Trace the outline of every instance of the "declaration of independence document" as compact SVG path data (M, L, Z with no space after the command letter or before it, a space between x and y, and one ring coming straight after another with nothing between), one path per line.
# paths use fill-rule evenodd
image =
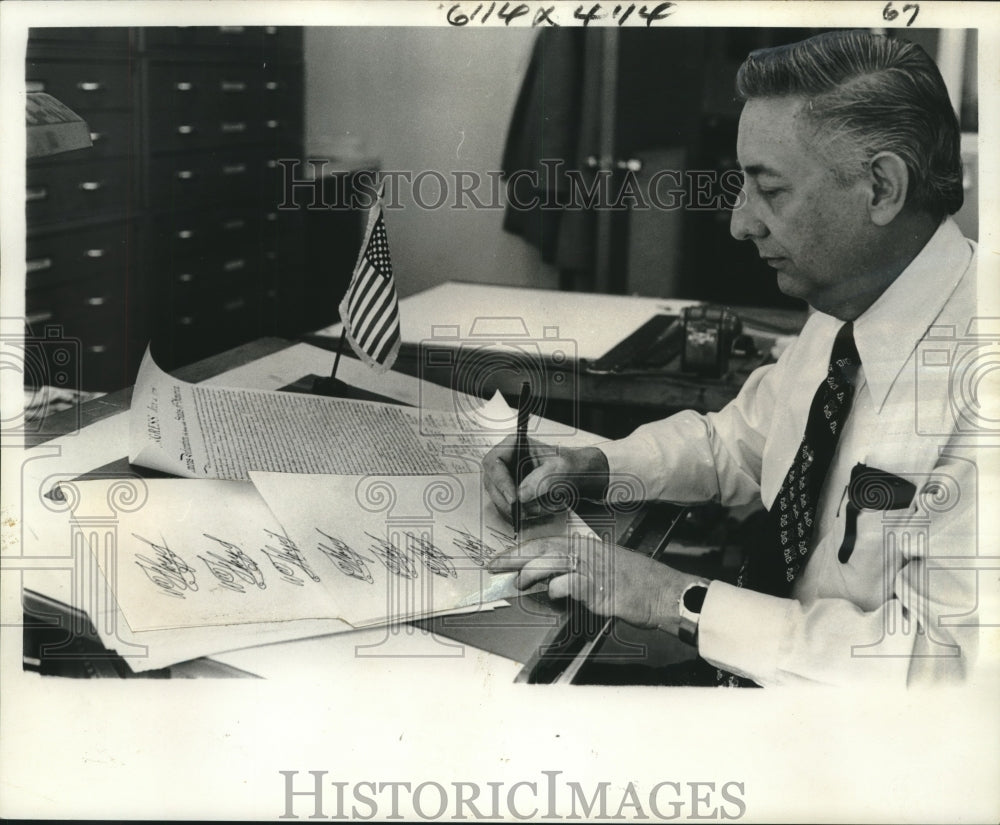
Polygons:
M284 392L238 389L193 384L175 379L158 368L147 350L137 377L130 412L130 462L185 478L210 478L247 481L251 470L300 473L426 474L473 469L477 462L442 454L441 438L421 432L420 414L415 410L393 405Z

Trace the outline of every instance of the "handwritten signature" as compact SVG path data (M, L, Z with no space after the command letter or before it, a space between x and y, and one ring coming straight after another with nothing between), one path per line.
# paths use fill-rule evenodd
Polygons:
M449 526L449 529L458 535L453 539L453 543L468 556L477 565L484 568L498 551L484 542L468 531Z
M185 591L197 591L198 587L195 575L195 570L167 546L165 541L160 545L137 534L131 533L135 538L150 546L156 553L155 560L140 554L136 555L136 563L153 583L157 585L160 593L184 599Z
M373 559L362 556L340 540L316 528L333 546L329 546L320 541L318 547L325 555L331 559L341 572L348 576L372 584L374 579L366 563L374 563Z
M281 548L276 548L268 543L261 549L276 570L281 574L282 580L300 586L304 586L304 580L297 574L296 570L300 571L306 575L315 582L321 581L320 577L309 567L300 550L288 537L265 528L266 533L277 540Z
M425 538L420 538L412 534L408 534L410 549L415 552L420 560L432 573L445 578L457 578L458 575L451 558Z
M207 550L206 556L198 555L223 587L236 592L245 593L244 585L254 585L261 589L266 589L266 583L259 567L239 546L205 533L205 537L222 545L225 552L221 554Z
M376 554L390 572L408 579L416 578L418 574L417 570L411 558L393 543L367 532L365 534L374 541L369 549Z

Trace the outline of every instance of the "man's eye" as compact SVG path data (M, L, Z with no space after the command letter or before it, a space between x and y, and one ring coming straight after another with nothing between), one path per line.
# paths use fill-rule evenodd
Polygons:
M777 188L768 188L758 187L758 192L764 197L772 197L778 194L784 190Z

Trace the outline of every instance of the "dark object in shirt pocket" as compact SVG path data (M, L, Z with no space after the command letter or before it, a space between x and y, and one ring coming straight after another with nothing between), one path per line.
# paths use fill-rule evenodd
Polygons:
M857 533L857 517L861 510L884 511L904 509L911 506L917 487L911 482L894 474L875 468L869 467L859 462L852 469L848 490L847 519L844 538L838 553L839 562L846 564L852 555Z

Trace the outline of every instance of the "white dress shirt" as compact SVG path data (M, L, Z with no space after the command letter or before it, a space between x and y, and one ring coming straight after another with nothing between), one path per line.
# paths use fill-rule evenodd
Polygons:
M978 574L968 560L976 555L977 501L975 451L966 446L961 419L962 392L948 381L969 345L962 340L975 313L976 247L946 218L926 246L877 301L853 323L855 339L862 362L853 403L818 503L812 553L793 585L792 598L775 597L712 581L699 620L699 654L711 663L767 686L799 682L904 684L966 676L975 653ZM832 343L842 321L816 311L777 363L755 370L736 399L719 412L701 415L689 411L640 427L629 437L600 445L612 472L634 474L646 485L645 498L688 503L718 501L726 505L773 503L802 438L812 397L826 373ZM916 485L917 493L909 509L859 512L855 547L847 564L837 560L846 524L847 489L852 469L859 462L903 477Z

